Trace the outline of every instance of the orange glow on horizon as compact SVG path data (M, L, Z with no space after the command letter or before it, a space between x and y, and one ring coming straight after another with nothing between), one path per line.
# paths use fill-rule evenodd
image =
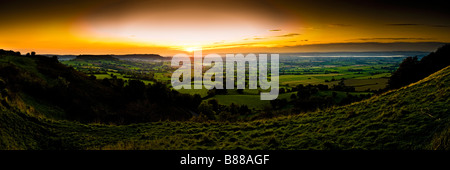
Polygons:
M366 7L367 14L362 10L349 11L357 8L336 5L332 0L327 8L313 2L293 1L237 1L213 2L201 0L189 2L183 1L139 1L98 0L91 2L82 2L73 5L60 2L57 8L50 8L40 11L31 4L25 11L16 11L17 15L13 18L3 18L4 26L0 28L0 48L24 52L35 51L41 54L110 54L155 53L168 56L182 52L191 52L200 46L204 51L215 52L275 52L328 51L327 44L345 43L385 43L450 42L448 19L438 14L426 13L427 15L410 13L415 10L404 9L388 11L391 15L379 14L373 9ZM23 4L17 3L15 8L13 3L11 8L0 7L1 12L9 9L21 10ZM372 50L376 47L354 50ZM322 48L308 48L315 45Z

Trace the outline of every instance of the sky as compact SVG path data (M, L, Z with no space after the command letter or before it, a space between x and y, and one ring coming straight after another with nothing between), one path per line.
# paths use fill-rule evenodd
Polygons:
M404 1L393 1L321 0L310 1L294 0L219 0L215 1L205 0L92 0L88 1L72 0L44 0L40 1L28 0L0 0L0 49L25 52L34 51L40 54L121 54L151 53L168 56L201 48L208 53L255 53L259 52L282 53L291 52L380 51L433 51L442 44L450 42L450 12L446 8L445 1L435 1L431 0L422 2Z

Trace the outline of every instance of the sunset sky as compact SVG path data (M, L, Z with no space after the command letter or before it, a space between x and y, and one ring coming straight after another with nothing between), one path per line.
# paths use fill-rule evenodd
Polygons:
M24 52L35 51L39 54L112 54L155 53L163 55L171 55L200 48L209 52L231 53L264 52L282 53L287 52L373 51L432 51L443 43L450 43L450 12L444 2L425 1L420 3L395 1L340 1L336 0L294 1L272 0L227 0L219 1L149 0L145 1L127 0L92 0L88 1L68 0L58 0L28 1L20 0L10 1L0 0L0 49L4 49Z

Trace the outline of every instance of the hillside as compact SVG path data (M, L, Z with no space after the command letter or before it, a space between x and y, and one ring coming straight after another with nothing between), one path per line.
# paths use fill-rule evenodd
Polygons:
M168 88L165 84L157 83L147 87L143 82L135 80L126 81L116 78L97 80L93 76L89 76L72 68L59 63L56 57L51 58L43 56L23 56L11 54L0 54L0 79L4 86L2 88L6 90L5 94L10 99L15 99L20 100L20 104L33 109L32 114L58 120L73 120L88 123L95 122L121 124L125 124L163 120L188 120L191 116L190 110L196 109L199 103L200 97L177 93Z
M52 82L52 78L38 69L41 64L33 64L33 60L39 61L44 59L15 58L10 60L2 60L0 87L1 92L0 101L0 149L239 149L391 149L450 149L449 143L450 131L449 103L450 67L445 68L416 83L349 105L295 115L248 122L213 122L201 123L190 121L164 121L123 125L109 125L91 122L83 123L72 121L63 115L68 111L61 106L56 106L39 100L23 91L22 86L9 84L13 78L6 76L13 73L20 78L29 77L40 77L43 79L24 79L29 80ZM96 86L101 86L82 78L72 81L68 78L77 74L76 70L59 76L71 81L86 86L76 88L78 93L89 89L94 94L96 89L86 85L90 83ZM13 63L15 69L5 69ZM72 108L78 107L77 103L72 103ZM47 65L48 69L55 69L54 66ZM35 72L40 74L28 75ZM34 82L26 82L30 83L43 84ZM53 82L57 85L61 83Z
M119 60L117 59L124 60L166 60L171 58L166 58L156 54L127 54L125 55L80 55L76 56L76 59L79 60Z
M117 58L123 60L167 60L171 58L166 58L156 54L127 54L125 55L113 55L114 58Z
M80 56L76 56L76 60L119 60L116 58L112 56L114 55L78 55Z

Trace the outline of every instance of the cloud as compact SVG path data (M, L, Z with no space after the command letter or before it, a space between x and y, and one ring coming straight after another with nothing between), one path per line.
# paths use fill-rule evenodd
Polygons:
M287 42L307 42L309 40L305 39L303 40L298 40L286 41Z
M424 24L419 24L405 23L399 23L397 24L385 24L388 26L421 26Z
M255 40L260 40L265 39L267 38L263 38L257 37L252 39Z
M353 25L345 24L330 24L327 26L332 27L348 27Z
M274 32L281 31L281 29L273 29L271 30L268 31Z
M269 46L265 47L257 46L252 45L258 45L258 43L252 43L230 44L222 46L217 46L217 48L209 49L209 52L220 53L230 53L230 51L240 51L237 53L291 53L314 52L385 52L404 51L402 52L411 51L415 51L430 52L434 51L439 47L447 43L445 42L396 42L390 43L368 42L351 42L347 43L334 43L312 44L295 45L277 46Z
M429 25L432 27L438 27L449 28L450 26L448 25Z
M385 40L392 40L396 41L403 40L436 40L432 38L399 38L395 37L397 38L362 38L354 39L350 39L350 41L356 40L365 41L370 41Z
M219 48L217 47L222 48L227 48L238 47L247 46L258 45L258 43L233 43L231 44L224 44L217 46L212 47L215 48Z
M421 26L434 27L445 28L449 28L450 26L450 25L438 25L422 24L406 23L398 23L394 24L385 24L388 26Z
M372 51L426 51L428 52L436 50L439 47L445 44L445 42L395 42L391 43L369 42L362 42L358 43L354 42L348 43L340 43L318 44L303 45L287 46L283 48L287 49L284 51L301 52L332 52L351 51L355 52Z
M275 37L292 37L297 36L302 34L294 33L288 33L290 34L286 34L277 36Z

